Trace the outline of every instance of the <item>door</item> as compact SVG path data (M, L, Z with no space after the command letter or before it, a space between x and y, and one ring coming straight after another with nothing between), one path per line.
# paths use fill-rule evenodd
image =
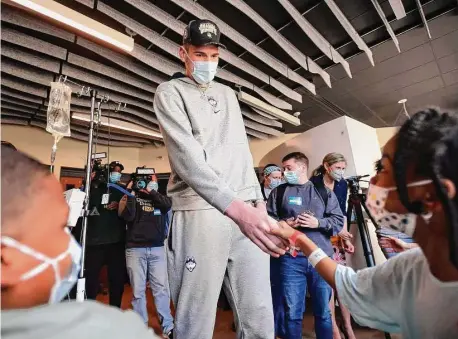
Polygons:
M82 185L83 178L73 177L61 177L60 180L63 190L66 191L70 189L76 188L79 189Z

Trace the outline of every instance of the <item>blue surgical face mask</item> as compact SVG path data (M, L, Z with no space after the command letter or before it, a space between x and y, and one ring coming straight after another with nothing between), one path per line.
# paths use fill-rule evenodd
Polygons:
M217 72L218 62L214 61L193 61L184 49L186 55L193 65L192 75L195 81L199 84L207 84L211 82L214 78Z
M149 192L153 190L157 192L159 187L157 182L155 181L150 181L147 185L146 190Z
M274 189L280 185L282 184L282 179L271 179L269 186L270 189Z
M15 248L23 253L31 256L42 262L42 263L21 276L20 280L25 281L30 279L45 271L50 265L53 269L55 278L55 282L51 290L50 297L48 303L51 304L59 302L65 298L76 283L80 269L80 263L82 250L80 246L76 241L67 228L65 229L69 236L69 244L67 250L55 257L51 258L32 248L19 242L12 238L3 236L1 239L1 243L6 246ZM63 278L60 270L59 263L70 255L72 262L70 271Z
M287 183L292 184L299 184L300 176L298 172L299 171L286 171L284 172L284 176L285 178Z
M192 74L195 81L200 84L206 84L211 82L214 78L217 72L218 62L206 61L193 61L193 65L194 65Z
M121 178L121 173L117 172L111 172L110 174L110 178L109 178L111 183L115 183L119 182L119 181Z

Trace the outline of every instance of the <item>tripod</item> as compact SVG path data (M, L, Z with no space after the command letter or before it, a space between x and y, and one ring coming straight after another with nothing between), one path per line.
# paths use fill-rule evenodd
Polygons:
M373 224L377 229L377 224L369 212L365 204L366 197L365 194L360 193L360 188L359 183L360 179L368 176L359 176L346 179L349 185L350 193L347 212L347 221L350 222L354 211L356 221L359 231L364 254L368 268L375 266L375 260L372 245L370 240L368 228L363 213L363 207ZM385 339L391 339L390 334L385 332Z

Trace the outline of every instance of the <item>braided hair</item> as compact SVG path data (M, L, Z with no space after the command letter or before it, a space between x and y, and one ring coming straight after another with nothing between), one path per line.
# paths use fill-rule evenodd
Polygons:
M442 178L450 179L458 188L458 113L444 112L431 108L417 113L401 127L396 140L396 150L393 162L396 182L401 202L409 212L417 214L425 213L424 206L421 201L410 201L407 186L406 172L409 165L414 165L413 169L416 174L432 180L439 198L443 206L449 224L448 228L452 263L458 268L458 195L450 199L445 188L441 182Z

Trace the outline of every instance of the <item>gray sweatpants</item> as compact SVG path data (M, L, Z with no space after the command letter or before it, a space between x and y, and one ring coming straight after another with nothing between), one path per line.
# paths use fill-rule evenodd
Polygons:
M173 215L167 246L168 270L171 296L176 310L174 339L211 339L213 335L218 297L223 286L235 315L235 321L237 325L237 338L242 339L274 339L274 326L269 271L269 257L243 235L236 224L215 209L192 211L176 211Z

